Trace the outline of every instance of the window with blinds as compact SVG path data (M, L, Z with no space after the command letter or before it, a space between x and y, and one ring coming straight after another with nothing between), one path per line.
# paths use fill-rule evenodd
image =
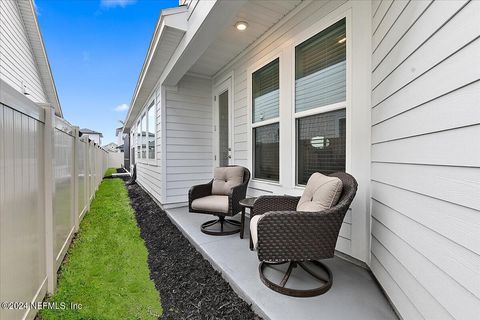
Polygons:
M299 45L295 49L295 102L296 138L297 184L306 184L310 175L316 172L327 174L339 171L345 171L346 155L346 38L346 20L342 19ZM303 112L309 110L306 116ZM329 106L328 111L323 107Z
M279 80L279 57L271 62L252 73L252 119L253 141L253 178L274 181L279 181Z
M270 119L277 118L279 115L279 60L278 58L273 61L252 74L253 122L258 122Z
M295 49L295 111L299 112L337 103L346 100L346 20L342 19L299 45Z

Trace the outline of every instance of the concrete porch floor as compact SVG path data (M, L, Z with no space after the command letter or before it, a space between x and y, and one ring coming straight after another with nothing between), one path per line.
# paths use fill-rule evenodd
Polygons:
M188 213L187 207L166 210L169 217L189 240L228 282L241 298L251 304L254 311L265 319L277 320L286 319L377 319L397 319L396 315L374 280L366 270L338 257L323 261L331 270L333 274L333 287L325 294L311 298L298 298L282 295L267 288L261 281L258 274L258 266L259 262L255 251L249 251L249 231L246 227L244 240L239 238L239 234L218 237L205 235L200 230L201 223L210 220L212 216ZM289 285L301 285L302 279L290 278ZM250 220L246 219L246 226Z

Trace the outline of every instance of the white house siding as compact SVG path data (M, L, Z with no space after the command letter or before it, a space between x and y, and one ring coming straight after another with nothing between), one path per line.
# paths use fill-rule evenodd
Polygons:
M155 150L156 156L155 160L138 159L136 154L135 156L137 167L137 181L154 197L162 204L165 200L163 196L162 159L162 112L161 103L162 99L161 94L161 90L156 88L153 92L146 106L147 108L153 99L155 99L156 113L156 146ZM143 114L143 110L139 118L136 120L135 125Z
M171 206L185 204L188 199L188 190L193 185L207 182L212 178L213 168L212 135L213 128L212 99L212 89L211 80L185 75L175 88L166 88L166 95L165 119L166 133L164 149L165 154L166 184L166 205Z
M23 93L22 83L26 87L27 97L35 102L46 102L46 98L35 61L18 7L16 1L6 0L8 1L0 1L0 78L18 91Z
M351 135L350 146L351 162L347 170L353 174L359 182L360 188L351 210L346 215L337 244L337 249L362 261L368 262L369 250L368 244L369 224L368 217L370 197L369 190L369 169L370 165L369 152L370 135L363 128L370 126L369 101L367 95L369 91L369 68L365 68L365 59L370 59L369 37L361 39L365 33L369 31L369 25L365 32L361 29L370 16L370 3L361 1L346 3L346 1L313 1L291 17L287 17L279 21L282 25L264 39L261 38L252 45L253 49L249 50L232 64L224 67L222 71L215 76L214 81L221 82L227 75L233 71L234 77L234 112L233 163L250 167L252 150L250 137L251 129L249 122L251 110L248 110L248 93L247 85L249 68L270 55L299 35L307 30L340 7L342 12L352 11L352 36L358 39L351 42L355 44L351 57L352 70L348 71L354 74L352 85L357 90L347 94L351 99L351 113L348 117L350 122L353 118L351 130L356 133ZM248 191L249 196L258 196L264 194L301 194L303 189L294 185L294 171L292 165L295 156L290 148L286 148L281 153L280 172L284 178L281 185L251 182ZM291 109L280 111L280 126L288 126L289 133L285 135L280 134L280 145L295 145L292 135L293 126L290 117L282 121L282 112L291 114ZM285 80L280 77L281 91L285 93L291 90L293 84L288 84L291 80ZM293 108L291 99L283 104L289 108ZM283 59L288 59L284 54ZM362 49L361 43L365 44Z
M474 319L480 316L480 97L480 25L477 20L480 15L480 1L376 1L372 13L372 216L372 227L371 269L393 302L401 316L406 319Z

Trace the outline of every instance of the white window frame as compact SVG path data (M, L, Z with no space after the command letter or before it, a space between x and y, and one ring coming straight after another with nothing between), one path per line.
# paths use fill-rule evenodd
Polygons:
M292 129L292 146L294 153L292 164L293 180L293 184L295 188L305 189L305 184L298 184L298 175L297 120L298 119L338 110L345 109L346 117L345 166L345 171L349 171L350 167L350 148L351 116L350 108L351 104L349 101L351 86L351 34L350 30L351 20L350 9L348 11L330 18L324 19L302 33L294 37L291 49L292 59L292 72L291 76L292 86L292 99L291 104L292 119L291 123ZM335 103L311 109L298 112L295 111L295 57L295 48L307 40L313 37L342 19L345 19L345 29L347 41L346 44L346 64L347 68L346 73L346 86L345 101Z
M141 113L137 121L136 132L137 136L136 137L136 151L137 153L136 158L136 162L140 162L141 158L142 160L141 153ZM139 136L140 134L140 138Z
M157 119L157 114L156 109L155 100L153 100L146 109L145 113L147 117L147 160L149 160L155 162L156 158L156 147L157 123L156 125ZM151 108L153 109L153 132L154 136L153 137L154 149L153 154L153 158L150 158L149 154L149 139L150 137L148 135L150 131L150 121L148 113Z
M261 60L251 65L247 70L247 114L248 142L250 150L248 151L249 165L251 169L251 187L262 188L262 184L277 186L282 185L282 172L281 168L282 164L282 156L281 130L282 126L281 125L282 95L282 66L283 54L282 49L273 52ZM253 74L260 69L277 59L279 59L279 116L277 117L253 123L253 117L252 86ZM253 129L268 125L278 123L279 125L279 181L255 178L254 173L255 167L254 158Z
M291 49L292 60L291 69L292 92L291 107L292 117L291 124L291 138L293 151L292 172L292 184L294 188L303 191L306 185L298 184L297 173L298 166L297 133L297 119L343 109L346 109L346 156L345 171L349 172L351 168L351 92L352 75L351 68L352 55L351 10L348 10L334 16L327 17L303 32L294 37ZM346 87L346 100L341 102L336 103L298 112L295 111L295 48L304 42L342 19L346 20Z
M148 164L155 164L157 157L157 152L156 148L157 148L156 142L157 136L157 116L156 99L152 99L143 109L139 115L137 119L137 129L141 134L141 122L144 115L146 119L146 150L145 158L142 155L142 148L141 150L142 142L142 136L140 136L140 140L136 142L137 147L140 151L140 155L136 161L136 162ZM155 147L154 158L148 158L148 134L149 130L148 111L150 107L154 108L154 139ZM138 140L138 135L137 138Z
M252 169L252 136L251 119L252 115L251 94L251 75L254 70L280 55L280 183L265 182L252 179L249 185L249 195L256 195L269 193L281 194L301 195L305 187L296 186L296 156L293 151L296 139L294 108L295 99L294 72L294 54L295 46L326 28L342 18L346 18L347 55L346 112L346 171L354 175L360 185L350 209L356 214L351 214L351 241L348 248L340 246L339 250L346 253L359 260L369 262L369 231L370 219L369 214L370 210L368 182L371 178L371 131L365 129L371 125L371 34L370 25L364 22L371 20L371 6L362 1L349 1L335 7L331 12L327 13L307 28L284 35L287 39L283 44L272 49L272 46L258 47L247 55L242 56L238 59L243 65L243 59L248 59L246 63L247 91L246 111L247 115L246 124L242 120L240 131L247 133L247 165ZM351 85L355 80L355 86ZM351 160L355 155L355 161ZM242 64L241 69L245 70Z

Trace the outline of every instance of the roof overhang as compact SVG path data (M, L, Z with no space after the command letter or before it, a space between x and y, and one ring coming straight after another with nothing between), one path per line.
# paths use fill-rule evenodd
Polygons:
M214 1L207 1L203 2L202 6L198 5L196 9L199 18L190 20L189 29L186 35L180 44L174 55L168 63L160 79L161 84L168 86L175 86L203 54L212 43L221 35L225 28L231 27L232 20L236 14L249 0L237 0L233 1L227 0L218 0Z
M146 57L139 76L127 116L126 116L124 132L128 133L134 121L147 101L158 80L187 30L187 25L188 9L184 6L162 10L149 46Z
M42 84L45 91L48 102L55 108L55 114L60 117L63 117L63 115L50 66L44 45L42 35L38 23L35 8L32 0L27 1L17 1L18 6L32 50L35 59Z

